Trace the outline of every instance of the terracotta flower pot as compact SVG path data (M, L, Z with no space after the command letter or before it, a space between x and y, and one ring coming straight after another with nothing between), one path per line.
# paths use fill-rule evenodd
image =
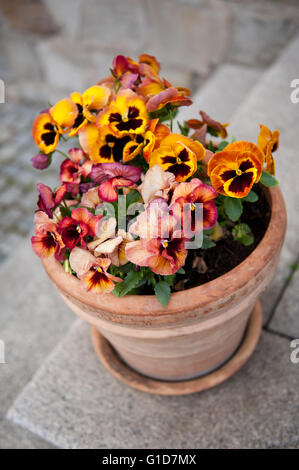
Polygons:
M276 187L267 191L272 210L269 225L263 239L252 253L235 268L218 278L203 285L172 294L168 307L164 309L153 295L129 295L118 299L112 294L100 295L86 291L83 285L76 277L66 273L58 262L53 258L43 259L43 265L48 275L56 285L63 298L73 311L98 329L103 336L110 342L123 360L132 368L146 376L170 381L194 378L217 368L231 357L242 341L249 317L260 294L270 282L277 267L286 229L286 210L280 190Z

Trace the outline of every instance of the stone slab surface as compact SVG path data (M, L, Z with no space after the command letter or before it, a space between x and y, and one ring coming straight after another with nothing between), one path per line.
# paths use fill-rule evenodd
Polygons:
M298 447L299 402L299 364L290 363L290 345L287 339L264 332L255 352L247 364L232 378L214 389L185 397L165 397L150 395L134 390L119 382L102 366L93 349L90 337L90 327L78 319L67 335L48 358L8 412L8 418L61 448L241 448Z
M299 338L299 271L297 270L291 280L290 284L285 291L278 305L274 315L269 324L271 330L280 332L293 338Z
M262 73L262 70L251 68L245 66L232 64L225 64L218 67L213 74L192 98L193 102L191 106L181 108L177 118L182 124L184 120L192 118L199 118L199 110L203 109L213 118L221 122L228 122L249 91L260 77Z
M13 431L12 426L2 421L7 410L15 398L32 377L34 373L40 366L49 353L66 332L74 319L73 315L65 305L44 272L39 260L32 251L28 239L26 244L22 243L19 248L15 246L15 254L1 265L0 276L1 299L0 312L0 340L4 343L5 363L0 363L0 447L9 446L13 441L19 446L23 445L27 448L30 439L24 435L24 441L22 442L21 431Z
M298 183L299 163L297 146L298 134L299 103L293 104L290 97L293 90L290 85L293 79L298 77L299 36L298 34L281 55L273 66L269 68L248 95L233 117L232 123L229 129L230 135L235 135L239 139L256 142L259 131L259 124L263 123L273 130L278 128L281 132L280 147L276 153L277 177L286 202L288 217L288 228L285 242L278 271L271 285L262 297L262 304L265 317L269 316L276 304L290 271L290 267L297 259L299 251L299 220L298 216L299 208L299 187Z

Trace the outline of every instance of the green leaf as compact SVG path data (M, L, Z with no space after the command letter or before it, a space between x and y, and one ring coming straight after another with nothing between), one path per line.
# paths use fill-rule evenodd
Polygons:
M113 292L114 295L118 297L122 297L127 294L132 290L138 287L139 287L146 282L146 279L143 279L143 270L137 271L137 272L133 270L128 273L127 274L123 281L115 285Z
M181 123L177 121L177 123L182 135L187 136L188 136L190 129L188 125L184 121L184 125L180 124Z
M252 189L247 196L243 198L242 197L242 201L244 201L253 203L258 201L259 197Z
M181 268L175 273L179 274L183 274L182 275L186 274L185 270L182 268Z
M127 209L131 205L139 201L141 196L140 195L139 191L135 189L132 189L126 196L126 205Z
M261 175L260 181L264 186L269 187L273 187L279 184L278 183L278 182L274 176L273 176L269 173L264 170L262 172L262 177Z
M163 279L167 282L169 286L172 286L174 284L176 276L175 274L171 275L167 275L163 276Z
M254 237L249 226L245 223L238 223L240 224L236 224L232 231L233 236L235 240L241 243L246 246L247 246L251 245L254 241Z
M210 237L204 235L203 237L203 241L202 244L201 249L205 250L213 247L216 246L215 242L209 238Z
M156 284L155 289L155 293L158 300L164 308L165 307L166 307L170 299L170 297L171 293L169 284L165 281L160 281Z
M218 137L218 131L215 129L209 126L207 128L207 133L209 133L211 135L215 137Z
M238 198L225 197L224 202L224 206L226 214L229 218L231 221L235 222L239 219L243 211L242 201Z
M218 151L221 151L230 143L226 141L223 141L219 143L218 147Z

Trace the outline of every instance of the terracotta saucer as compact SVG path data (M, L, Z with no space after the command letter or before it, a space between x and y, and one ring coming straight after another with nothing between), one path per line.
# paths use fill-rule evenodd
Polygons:
M213 387L225 381L239 370L247 361L252 354L257 344L260 334L262 326L262 309L258 300L249 320L245 335L241 344L233 356L223 365L212 372L198 378L184 381L165 381L149 378L140 374L132 369L123 362L110 344L99 332L93 325L91 328L92 341L96 352L103 364L117 379L134 388L147 393L162 395L185 395L203 391Z

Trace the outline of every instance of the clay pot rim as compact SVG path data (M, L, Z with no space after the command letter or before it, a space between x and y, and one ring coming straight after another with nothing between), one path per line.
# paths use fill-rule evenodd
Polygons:
M185 290L172 293L170 301L166 308L163 308L154 295L127 295L121 298L115 297L112 293L101 295L87 291L79 279L65 272L61 264L53 257L42 259L42 263L49 277L63 293L83 303L96 310L102 310L121 317L132 316L159 316L182 313L187 311L191 312L196 309L205 307L213 302L221 301L235 293L243 287L264 268L267 261L271 259L274 253L283 242L286 226L286 210L282 193L278 187L265 189L270 198L271 215L268 227L263 238L252 253L233 269L213 280L201 285Z

